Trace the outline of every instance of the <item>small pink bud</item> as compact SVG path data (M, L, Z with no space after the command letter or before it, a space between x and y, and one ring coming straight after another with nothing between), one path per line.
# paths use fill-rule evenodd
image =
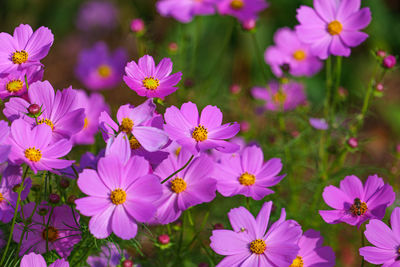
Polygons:
M249 122L245 121L242 121L240 124L240 130L243 132L248 132L250 130L250 126Z
M250 31L256 28L256 20L254 19L250 19L246 21L242 24L243 29L249 31Z
M342 98L346 98L348 96L348 92L347 89L346 89L343 87L339 87L338 92L339 96Z
M396 152L400 154L400 144L397 144L396 148Z
M29 114L34 115L38 114L40 111L40 106L37 104L31 104L28 108L28 110Z
M384 58L386 56L386 52L382 50L378 50L376 53L377 56L381 58Z
M392 55L388 55L388 56L384 58L383 63L383 67L384 67L388 69L389 69L393 68L396 64L396 57L395 57Z
M141 33L145 31L145 24L143 20L139 18L137 19L133 19L131 23L131 30L135 33Z
M174 42L170 42L172 43L169 43L168 47L169 51L173 53L177 52L178 48L178 44Z
M162 234L164 235L160 235L158 238L159 243L163 244L164 245L168 244L170 241L170 237L166 234Z
M213 229L215 230L219 230L224 229L224 225L221 223L216 223L215 225L214 223Z
M382 83L378 83L377 85L376 83L375 89L380 92L382 92L384 89L384 85Z
M49 195L49 202L55 204L59 203L60 201L60 196L58 194L52 193Z
M291 135L295 138L296 138L300 135L299 131L295 131L297 130L293 131L292 130Z
M347 143L351 148L355 148L358 147L358 140L356 138L352 137L348 139Z
M239 94L241 91L241 87L237 84L233 84L230 88L231 93L234 94Z
M132 261L128 259L124 260L122 263L122 267L133 267L133 263L134 265L133 261Z

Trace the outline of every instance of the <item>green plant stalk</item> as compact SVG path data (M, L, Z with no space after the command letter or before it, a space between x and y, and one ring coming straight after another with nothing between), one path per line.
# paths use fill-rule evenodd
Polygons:
M252 32L251 34L252 40L256 54L257 62L259 66L259 67L262 71L262 73L264 76L265 82L267 83L270 78L266 71L266 64L263 63L262 56L263 54L258 43L257 39L256 32Z
M50 251L49 250L48 241L48 232L50 220L54 210L54 207L52 207L47 221L45 231L46 229L46 252Z
M333 101L331 111L332 117L332 119L335 113L338 97L338 91L340 86L342 69L342 58L341 56L337 56L336 58L336 62L335 83L335 89L333 97Z
M26 231L28 229L27 225L28 227L29 220L30 222L36 210L39 203L40 202L36 202L35 205L35 206L31 214L28 219L24 222L24 226L17 249L16 254L17 255L19 254L20 248L22 244L22 241ZM22 210L22 205L21 208Z
M329 114L331 101L332 87L332 62L331 57L327 57L329 58L326 61L326 94L324 106L324 110L325 118L328 119L329 119Z
M161 184L163 184L169 180L171 178L187 167L193 159L194 157L194 155L192 155L183 167L182 167L173 173L162 181Z
M18 214L18 210L21 199L21 195L23 188L23 186L20 186L18 193L17 201L15 209L10 232L6 247L3 253L2 257L0 261L0 266L4 266L2 264L4 261L10 245L13 234L14 229L16 220ZM22 178L22 182L21 184L23 185L27 174L29 169L29 166L26 166L26 168Z

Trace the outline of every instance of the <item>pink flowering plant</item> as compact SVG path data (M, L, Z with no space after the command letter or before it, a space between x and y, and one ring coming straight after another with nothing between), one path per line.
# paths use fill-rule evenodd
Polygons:
M258 0L187 0L117 1L95 0L65 6L61 1L29 3L14 17L17 1L5 0L0 9L0 20L0 266L45 267L89 266L93 267L174 266L191 267L267 267L400 266L400 175L399 104L397 57L400 41L393 32L400 23L400 12L391 1L331 0L296 1Z

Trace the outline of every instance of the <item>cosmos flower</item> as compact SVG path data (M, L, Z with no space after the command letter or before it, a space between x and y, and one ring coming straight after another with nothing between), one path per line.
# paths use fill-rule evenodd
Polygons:
M363 256L366 261L375 264L383 264L382 267L394 267L399 266L400 262L400 208L396 207L393 211L391 215L390 222L391 228L384 223L380 220L374 219L369 222L366 226L366 231L364 232L366 239L374 246L368 246L360 248L359 251L360 255Z
M320 233L312 229L305 231L300 239L298 243L300 249L297 256L293 261L290 267L318 267L316 266L333 267L335 264L335 255L331 247L327 246L323 247L323 238Z
M138 149L142 147L146 150L152 152L156 151L162 148L169 140L167 134L162 130L158 128L149 126L145 126L148 120L152 120L155 109L155 105L151 99L149 99L137 107L135 107L129 104L124 105L119 108L117 114L117 118L118 124L111 119L107 112L102 112L99 119L100 128L102 132L104 140L107 141L111 136L115 136L116 133L123 132L128 135L130 144L132 149Z
M111 1L97 0L91 0L83 3L80 8L77 16L76 25L79 30L86 31L91 31L95 30L96 32L103 33L114 28L117 24L118 10L115 5Z
M10 151L11 147L9 143L8 139L10 132L10 127L9 127L7 122L2 120L0 122L0 163L7 161Z
M43 254L46 252L46 242L48 245L48 250L55 250L61 257L66 258L68 257L73 249L74 245L78 243L81 239L81 234L78 223L80 216L75 210L73 216L71 207L65 205L52 207L43 202L34 212L35 206L34 202L29 203L24 205L23 211L25 218L29 218L33 214L31 223L27 226L30 231L25 231L21 248L20 255L32 252ZM17 224L13 234L13 240L18 243L21 237L24 227L23 223ZM49 222L47 230L46 228L47 222Z
M21 260L20 267L47 267L47 264L42 255L31 252L31 253L24 255ZM64 259L58 259L53 263L48 266L51 267L68 267L70 266L68 262Z
M326 130L330 127L329 126L325 119L321 118L310 118L309 121L310 125L314 128L318 130Z
M273 158L264 163L264 158L262 149L257 146L250 146L243 149L240 155L238 156L222 159L220 164L217 163L213 176L217 181L217 189L223 196L230 197L239 194L259 200L274 192L268 188L277 184L286 176L284 175L277 176L282 169L282 164L280 158Z
M268 47L265 53L265 61L270 65L273 72L277 77L283 76L282 66L286 64L288 68L289 73L294 76L311 76L319 72L323 66L321 61L310 53L309 45L302 43L298 38L295 31L288 28L281 28L275 33L274 37L275 45Z
M22 98L15 97L5 104L4 114L8 119L12 121L19 118L23 119L32 125L43 124L50 126L52 135L51 141L56 142L62 139L69 139L72 135L77 133L83 129L84 123L85 113L83 108L78 106L77 91L71 88L71 87L55 93L53 88L48 81L38 81L32 84L31 84L28 92L29 102ZM37 119L37 124L35 119L26 115L28 107L32 104L40 105L42 113Z
M149 174L149 163L141 157L132 157L124 164L117 155L109 155L99 160L97 170L85 169L79 176L77 183L81 191L89 196L75 200L77 210L83 215L91 217L89 224L89 231L97 238L107 238L112 232L122 239L130 239L135 237L137 233L137 222L148 222L154 215L156 211L155 201L159 199L161 195L161 187L158 176Z
M1 175L2 177L0 184L0 220L4 223L10 222L14 215L15 207L17 202L18 194L15 189L21 186L22 178L22 168L19 166L9 164L5 169ZM21 200L25 200L29 193L31 186L31 179L27 178L24 182L24 188L21 194Z
M215 13L215 6L220 0L204 0L200 1L196 0L159 0L156 5L158 12L163 16L172 17L179 21L183 23L187 23L192 21L193 17L199 15L209 15Z
M120 253L120 251L113 243L109 242L104 246L101 247L101 251L99 255L98 256L94 255L88 257L87 261L86 261L89 266L98 267L115 267L121 264L122 256ZM124 254L125 258L129 258L129 257L128 253L124 250L122 250L123 255Z
M3 77L2 78L0 74L0 99L4 100L5 99L12 96L21 96L26 93L25 74L29 85L34 82L41 80L43 76L44 70L41 66L33 66L19 71L15 71Z
M125 50L121 48L117 49L113 52L109 52L107 45L103 42L98 42L91 49L84 50L80 53L76 70L76 75L83 84L90 90L97 90L110 89L118 85L122 80L124 72L124 68L127 62L127 54Z
M277 111L282 110L286 111L295 109L298 106L305 103L306 97L303 85L299 83L295 82L290 82L282 84L281 85L277 82L274 81L269 83L268 88L256 87L252 89L252 94L254 98L259 99L265 101L264 107L266 110Z
M384 184L384 180L376 175L369 176L364 186L358 177L353 175L351 176L346 176L340 183L340 188L331 185L325 188L323 195L325 203L335 210L320 210L319 212L321 216L327 223L334 224L342 222L352 225L357 225L358 227L364 222L370 219L382 219L388 206L392 205L395 199L395 194L392 187L388 184Z
M296 28L297 35L302 42L310 45L310 51L316 56L322 59L327 59L329 55L344 56L348 57L351 53L351 47L355 47L359 45L367 39L368 35L359 31L366 27L371 22L371 13L369 8L364 8L360 9L361 0L314 0L314 9L307 6L301 6L297 11L297 20L301 23Z
M72 147L71 143L67 139L62 139L54 143L50 144L52 133L51 128L43 124L31 128L32 126L21 119L20 119L13 122L11 126L11 134L10 138L11 150L9 157L10 161L16 164L26 163L35 173L41 170L56 171L53 169L62 169L71 165L75 161L60 159L58 159L68 154Z
M258 18L258 14L264 10L268 7L268 3L264 0L222 0L217 4L218 12L222 15L230 15L236 17L243 25L249 21L254 20Z
M280 219L268 228L272 205L272 201L264 203L256 219L246 208L242 207L232 209L228 214L229 219L233 230L213 230L211 238L211 248L218 254L226 256L217 266L222 267L257 266L269 267L282 266L289 266L298 255L299 249L297 244L302 232L301 227L294 221L290 220L286 220L286 214L283 208Z
M178 219L182 212L192 206L211 201L216 197L216 181L210 177L214 168L214 164L210 157L202 153L200 156L196 158L182 171L163 184L163 194L158 201L158 209L155 215L155 222L163 224L168 224ZM173 153L154 170L154 174L160 177L160 182L164 179L186 164L191 156L189 152L182 149L177 156Z
M17 70L22 70L35 65L41 65L40 60L44 58L48 54L49 50L53 43L54 37L50 30L46 27L41 27L34 32L29 25L21 24L14 31L13 36L5 32L0 33L0 73L11 73Z
M99 118L102 111L109 112L110 109L108 105L105 101L103 96L97 93L93 93L89 96L82 90L78 90L77 95L78 107L84 108L85 114L84 125L82 130L72 136L72 142L75 144L93 144L95 141L95 136L98 131L99 125Z
M179 87L175 87L181 79L182 73L180 72L170 75L172 71L173 65L172 61L168 58L162 59L160 63L156 66L153 57L146 55L139 59L138 64L134 61L129 62L125 68L126 75L123 78L126 84L139 95L151 98L157 97L162 98L176 91Z
M200 117L196 104L188 102L182 105L180 110L174 106L167 108L164 116L166 123L163 128L168 134L171 140L175 141L184 148L189 150L193 154L215 148L216 149L223 152L230 153L237 151L239 147L238 145L226 141L223 139L229 139L235 136L240 131L240 126L237 122L232 123L222 124L222 112L215 106L207 105L202 111Z

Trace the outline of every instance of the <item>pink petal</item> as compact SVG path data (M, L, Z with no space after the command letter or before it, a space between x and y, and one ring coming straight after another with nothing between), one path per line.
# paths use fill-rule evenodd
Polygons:
M84 169L82 173L79 174L79 177L77 183L80 190L87 195L99 197L103 198L107 198L109 195L111 191L110 189L106 187L106 186L100 178L95 170L88 169Z
M364 232L365 236L369 242L378 247L388 249L395 249L397 248L399 244L394 235L392 231L386 224L379 220L373 219L366 226L366 231Z
M138 127L134 127L132 133L136 138L144 149L150 152L158 151L159 150L167 143L169 139L166 133L163 131L157 128L153 127L140 126Z
M241 157L242 165L243 170L253 175L257 174L261 168L264 160L263 153L262 149L260 147L253 145L254 146L249 146L244 149L243 149Z
M371 12L369 8L364 8L350 16L343 21L344 30L359 30L363 29L368 26L371 21L372 17L371 16Z
M110 199L111 198L100 197L96 197L88 196L90 197L86 197L75 200L76 207L79 212L84 215L87 216L93 216L101 213L110 206L113 205Z
M106 157L101 158L98 162L98 172L99 176L103 182L110 190L114 190L118 188L125 189L120 187L123 183L122 174L123 165L119 158L120 157L114 156L116 155L111 155Z
M356 31L349 31L345 30L341 32L340 37L340 38L343 42L345 44L350 47L355 47L359 45L363 42L368 38L368 34L362 32Z
M344 193L348 195L349 199L351 199L354 201L355 198L361 198L364 194L363 189L363 185L359 178L353 175L349 176L346 176L340 183L340 188Z
M147 55L144 56L139 59L139 64L138 64L143 73L146 77L154 77L155 69L155 65L154 60L151 56Z
M324 21L329 23L330 22L334 20L335 20L336 10L336 1L334 0L314 0L314 7L316 11Z
M28 53L28 59L31 61L36 61L40 60L45 57L48 53L50 48L53 43L54 39L54 36L50 30L46 27L41 26L43 27L41 27L35 31L29 40L25 48Z
M123 205L117 205L114 210L114 212L112 216L112 220L111 224L113 232L119 237L125 240L127 240L131 239L135 237L137 233L137 225L133 220L127 213L125 210Z
M228 213L228 217L230 221L232 227L234 231L238 233L240 232L244 232L248 234L251 239L256 239L260 237L261 236L257 236L257 226L256 221L253 216L248 210L243 207L239 207L239 208L230 209L232 210Z
M248 244L253 240L249 241L247 235L243 233L235 233L234 231L226 230L214 230L210 238L211 242L210 247L217 253L221 255L249 254Z
M19 26L15 28L13 35L16 40L17 40L18 48L17 50L24 50L27 43L30 37L32 36L33 32L32 28L28 25L24 24L20 24Z
M89 229L90 231L95 237L100 239L108 237L112 232L111 223L111 217L115 208L115 205L110 205L105 211L92 217L89 222Z
M341 210L345 209L346 203L351 205L354 201L354 199L352 199L340 189L334 186L330 185L330 186L325 187L324 191L322 195L324 200L326 204L335 209L337 209Z
M212 130L218 127L222 124L222 120L223 116L221 110L217 107L208 105L202 110L200 118L200 125L203 125L206 129L211 130Z
M142 80L146 78L146 76L139 67L136 63L135 61L132 61L126 64L128 65L125 67L125 71L127 75L135 80L142 82Z
M163 58L159 63L156 68L154 76L158 79L161 79L169 75L172 71L173 65L171 59L167 58Z
M195 104L191 102L187 102L187 103L182 104L181 109L181 113L186 120L187 121L189 122L191 126L195 126L197 127L199 123L199 113L196 104Z
M272 201L270 201L264 203L260 211L257 216L256 220L257 228L257 236L264 236L266 232L268 225L272 207L273 204Z

